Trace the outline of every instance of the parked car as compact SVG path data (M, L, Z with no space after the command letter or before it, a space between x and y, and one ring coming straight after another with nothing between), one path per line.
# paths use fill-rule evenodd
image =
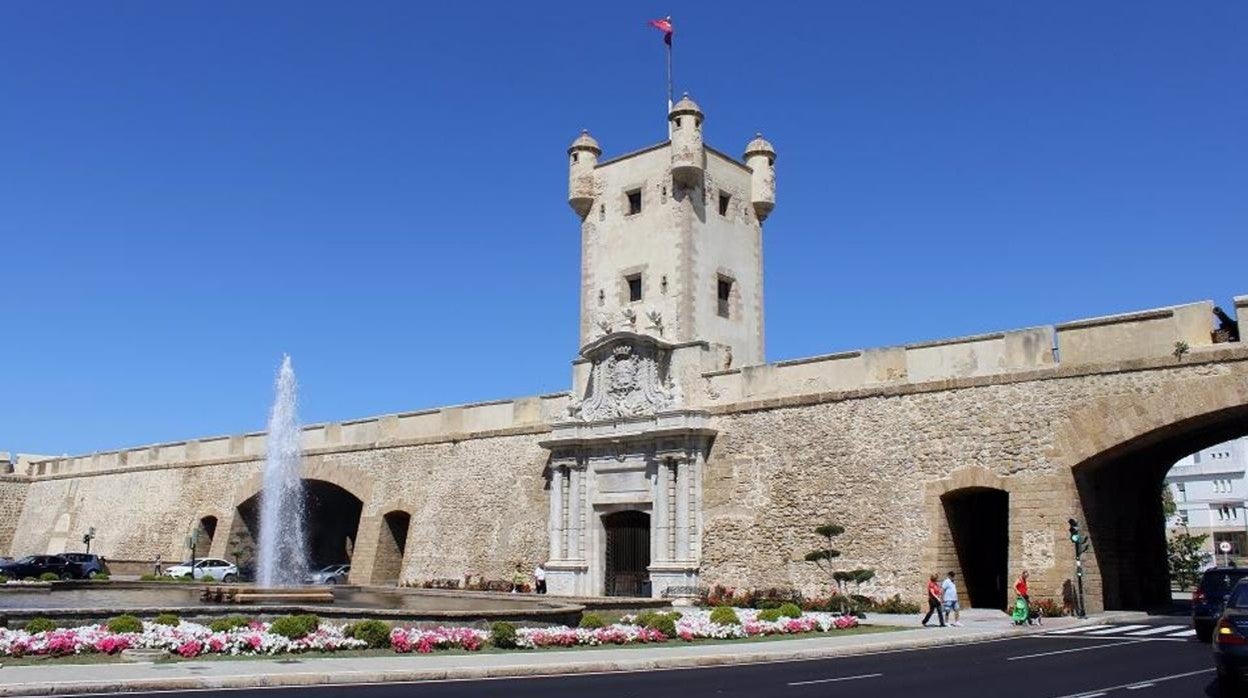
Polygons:
M1213 639L1213 651L1220 689L1224 695L1243 695L1236 691L1248 683L1248 579L1241 578L1235 585L1214 628Z
M310 574L305 581L311 584L341 584L346 583L351 568L350 564L342 563L324 567Z
M211 576L214 580L224 582L235 582L238 578L238 569L235 565L224 560L212 558L205 558L200 560L182 562L166 569L165 573L169 576L177 578L189 576L197 580L202 579L207 576Z
M104 558L94 554L82 553L73 553L67 552L60 555L72 563L75 571L74 576L81 579L87 579L108 574L108 570Z
M46 573L50 572L55 574L61 579L72 579L75 575L75 568L70 561L59 555L33 555L24 557L15 561L0 565L0 574L12 579L37 578Z
M1207 643L1212 640L1215 625L1221 615L1231 591L1240 580L1248 576L1248 568L1228 567L1214 567L1205 571L1192 596L1193 626L1200 641Z

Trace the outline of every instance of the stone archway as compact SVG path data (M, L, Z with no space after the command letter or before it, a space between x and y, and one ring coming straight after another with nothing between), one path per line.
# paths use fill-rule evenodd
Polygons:
M404 558L412 517L407 511L395 510L382 515L381 524L378 528L378 538L371 577L371 582L375 584L389 584L398 583L402 578Z
M195 532L196 544L194 550L194 557L199 558L209 557L212 555L213 545L218 523L218 517L211 515L200 517L195 528Z
M1084 558L1086 604L1089 610L1143 610L1170 604L1170 588L1166 559L1165 528L1160 493L1165 474L1176 460L1193 452L1248 433L1248 381L1228 381L1223 376L1176 381L1174 389L1148 396L1127 396L1101 399L1071 415L1057 431L1052 458L1068 475L1074 517L1082 523L1091 541L1091 553ZM1074 556L1072 545L1058 546L1058 568L1073 568Z
M327 565L351 562L358 533L363 503L354 495L336 484L320 480L305 478L304 511L309 569L316 569ZM238 505L235 520L239 521L253 540L258 540L261 523L259 518L261 493L257 493Z
M948 492L941 496L942 507L952 544L957 566L948 569L960 569L960 586L966 590L965 603L968 607L1006 609L1009 583L1009 494L1005 490L986 487L967 487ZM938 574L947 571L942 567Z

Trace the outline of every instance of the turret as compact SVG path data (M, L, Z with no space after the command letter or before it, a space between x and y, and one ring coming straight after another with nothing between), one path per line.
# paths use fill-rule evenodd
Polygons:
M697 104L685 94L672 108L668 116L671 136L671 170L674 181L692 187L701 186L704 180L705 156L702 131L703 114Z
M582 220L586 217L592 208L595 197L595 168L602 151L597 142L586 130L569 146L569 204Z
M775 171L774 166L776 154L772 145L762 137L760 132L746 147L744 158L747 166L751 171L751 202L757 218L761 222L765 220L775 206Z

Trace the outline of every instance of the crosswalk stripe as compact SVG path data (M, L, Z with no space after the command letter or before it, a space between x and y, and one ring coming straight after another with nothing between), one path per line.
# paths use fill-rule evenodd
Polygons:
M1116 626L1112 626L1108 628L1085 633L1089 635L1104 635L1120 633L1147 628L1147 625L1139 624L1133 624L1135 625Z
M1168 637L1191 637L1196 635L1196 631L1193 629L1189 629L1184 631L1173 633L1166 635Z
M1072 628L1068 628L1059 630L1051 631L1045 634L1052 635L1059 635L1086 632L1086 631L1112 627L1108 625L1091 625L1093 626L1088 626Z
M1126 634L1133 636L1145 636L1171 632L1184 628L1184 625L1166 625L1151 628L1144 630L1131 632Z

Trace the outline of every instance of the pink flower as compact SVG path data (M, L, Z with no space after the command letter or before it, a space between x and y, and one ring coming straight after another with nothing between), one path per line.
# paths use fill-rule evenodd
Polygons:
M177 653L181 656L187 658L195 657L200 654L203 648L202 644L195 640L188 640L177 647Z

